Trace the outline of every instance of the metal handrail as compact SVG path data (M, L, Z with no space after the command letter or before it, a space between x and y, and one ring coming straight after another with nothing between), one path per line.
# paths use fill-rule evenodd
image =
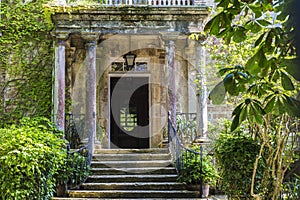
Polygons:
M69 114L68 120L66 124L68 125L66 133L66 138L70 137L71 139L68 144L67 147L67 163L66 163L68 175L67 178L67 189L71 189L76 188L80 185L87 180L91 164L92 156L89 152L89 143L83 146L79 146L82 144L78 134L78 131L74 123L73 115ZM76 141L73 141L74 137L76 136Z
M176 117L177 121L176 128L178 135L178 136L184 146L191 144L196 138L197 136L197 122L196 124L197 118L197 113L176 113Z
M179 137L175 128L172 124L169 115L168 122L168 139L169 149L173 159L177 173L180 174L184 171L184 172L188 173L190 171L188 166L185 165L185 159L193 159L197 160L197 156L199 158L200 174L202 174L202 170L203 152L203 147L201 144L200 147L199 152L198 152L183 145ZM202 176L200 176L200 180L198 184L200 184L200 196L202 196L202 188L201 190L203 183Z
M71 151L69 147L68 145L68 147L67 154L68 152L67 167L69 168L69 172L67 180L67 189L71 189L76 188L86 181L88 177L90 168L92 155L89 155L88 149L88 145L86 145L78 149Z

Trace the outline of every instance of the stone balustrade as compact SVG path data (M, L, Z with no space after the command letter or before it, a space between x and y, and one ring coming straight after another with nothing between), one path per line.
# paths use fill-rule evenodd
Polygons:
M136 6L146 6L144 5L151 6L168 6L172 7L189 6L211 6L213 1L214 0L98 0L98 2L104 5L109 6L119 6L123 5Z

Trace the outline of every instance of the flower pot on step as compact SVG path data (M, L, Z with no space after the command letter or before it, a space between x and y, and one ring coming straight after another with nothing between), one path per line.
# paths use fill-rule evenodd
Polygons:
M206 184L202 185L202 197L208 197L209 195L209 188L210 188L209 184Z

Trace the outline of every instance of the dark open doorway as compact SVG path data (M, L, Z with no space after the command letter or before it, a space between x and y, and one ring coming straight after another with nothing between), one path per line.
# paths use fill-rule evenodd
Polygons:
M144 148L149 148L149 77L111 77L110 80L110 135L111 147L116 148L135 148L139 149Z

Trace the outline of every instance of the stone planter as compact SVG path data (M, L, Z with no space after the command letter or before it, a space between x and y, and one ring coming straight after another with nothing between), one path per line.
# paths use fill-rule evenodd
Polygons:
M202 197L208 197L209 195L209 188L210 188L209 184L206 184L202 185Z
M209 195L209 191L210 187L209 184L203 184L202 187L202 197L208 197ZM191 191L199 191L200 193L200 184L196 184L194 185L187 185L187 189Z

